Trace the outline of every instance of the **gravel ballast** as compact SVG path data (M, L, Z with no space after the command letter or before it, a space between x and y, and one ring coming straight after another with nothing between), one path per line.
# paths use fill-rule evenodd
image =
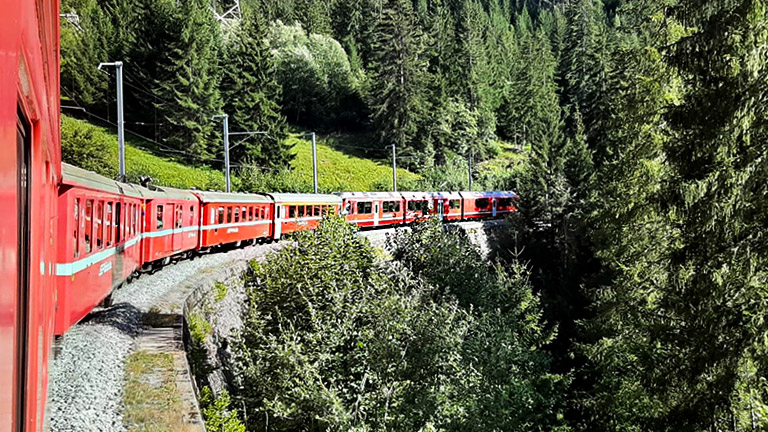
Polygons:
M122 416L122 396L125 361L133 349L135 340L142 328L141 318L159 299L184 281L209 268L222 266L233 261L261 258L274 248L270 246L251 246L222 253L209 254L192 260L186 260L166 267L154 274L143 275L137 280L113 293L111 307L95 311L79 323L73 326L56 344L59 353L53 362L49 376L49 402L51 430L55 432L84 431L125 431Z

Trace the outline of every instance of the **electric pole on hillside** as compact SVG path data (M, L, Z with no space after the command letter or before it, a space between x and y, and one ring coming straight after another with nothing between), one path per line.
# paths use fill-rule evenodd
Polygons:
M312 132L311 135L312 149L313 167L313 171L314 193L317 194L318 192L318 178L317 163L316 140L316 136L315 132Z
M256 135L270 135L265 131L259 131L229 132L228 118L228 114L212 115L212 121L218 118L222 119L225 160L224 158L225 166L225 173L226 191L227 193L231 192L230 169L230 149L229 137L234 136L245 135L249 136ZM237 146L241 142L238 142L233 148Z
M471 148L468 154L468 184L470 193L473 189L472 181L473 183L472 174L472 151Z
M392 150L392 161L393 183L393 191L397 193L397 177L396 156L396 148L395 144L391 144Z
M116 69L117 104L117 124L119 151L119 181L124 182L126 177L125 160L124 124L123 101L123 79L122 68L123 64L120 60L115 62L107 63L100 63L98 67L99 72L105 66L114 66Z

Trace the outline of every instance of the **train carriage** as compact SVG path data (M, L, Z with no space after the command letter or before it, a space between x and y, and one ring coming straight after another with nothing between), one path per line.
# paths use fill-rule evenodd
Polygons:
M272 218L274 203L268 196L256 194L242 194L211 192L201 192L195 191L194 194L199 198L201 207L200 242L199 249L204 250L220 245L244 242L254 240L262 241L266 239L272 240L273 228Z
M152 189L138 187L144 199L143 209L142 261L144 270L154 270L171 262L172 259L188 257L196 250L199 244L199 199L192 192L173 188L152 186Z
M462 203L463 201L461 195L457 192L434 192L430 194L433 201L433 207L440 220L460 220L462 217Z
M463 202L462 216L464 220L494 218L500 216L516 211L515 202L518 196L514 192L504 191L495 191L491 192L460 192Z
M376 227L380 226L401 224L404 222L405 208L404 201L401 194L394 192L346 192L337 194L343 200L343 213L347 222L356 224L360 227Z
M0 432L34 431L44 429L47 376L53 337L55 304L56 214L57 186L61 176L59 129L59 2L55 0L4 1L0 25L0 145L5 153L0 158L0 201L6 216L0 226L0 277L4 284L0 294L0 386Z
M141 194L135 186L117 182L88 171L63 163L63 180L59 189L59 240L56 269L57 283L57 301L55 335L61 335L86 315L138 269L141 263L140 243L141 233L140 211L143 201Z
M335 195L313 194L274 193L268 195L274 201L273 224L273 238L278 241L283 235L298 231L315 229L323 217L330 214L338 214L343 200Z
M434 200L430 192L402 192L401 194L403 198L405 210L404 219L404 223L412 223L418 220L421 220L429 218L435 215Z

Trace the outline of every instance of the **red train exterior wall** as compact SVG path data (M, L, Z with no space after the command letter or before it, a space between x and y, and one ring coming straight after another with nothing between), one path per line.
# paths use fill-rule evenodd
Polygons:
M192 200L157 198L145 201L143 212L144 222L143 226L142 249L142 263L146 264L176 255L182 252L197 249L199 240L199 201ZM162 227L160 227L157 211L159 206L163 207ZM177 206L181 206L181 219L178 223Z
M58 43L58 22L59 4L57 0L37 1L5 1L0 20L0 144L4 152L0 159L0 200L6 217L0 227L0 276L4 284L0 294L0 363L0 432L23 430L31 431L43 428L48 368L52 343L55 289L52 271L55 260L56 235L56 188L60 178ZM17 149L17 128L19 113L26 124L24 146L29 154L28 177L28 225L25 231L29 236L26 258L28 279L24 291L19 290L19 265L24 257L19 255L19 220L13 216L18 210L19 177ZM26 313L21 314L19 292L26 292ZM27 328L25 340L19 339L21 325Z
M246 202L242 203L224 202L210 202L202 205L201 241L200 248L207 248L246 240L264 238L271 238L273 234L273 226L272 217L274 209L273 203L260 203ZM240 209L238 220L235 221L235 208ZM245 209L245 219L241 209Z
M58 298L55 331L56 335L63 335L69 327L83 318L141 265L140 243L141 235L141 220L139 214L143 200L138 198L75 186L63 186L59 198L59 241L56 271ZM120 218L118 222L118 203Z

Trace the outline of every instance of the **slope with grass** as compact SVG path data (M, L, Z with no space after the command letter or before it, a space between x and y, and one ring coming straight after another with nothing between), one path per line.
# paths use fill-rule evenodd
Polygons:
M390 162L365 158L355 154L351 154L334 149L324 139L317 142L318 174L318 184L325 191L381 191L392 190L392 170ZM291 165L300 179L312 186L313 176L311 141L292 137L293 151L296 156ZM417 180L419 176L399 167L398 172L398 183L401 187Z
M142 149L152 147L150 143L129 134L126 138L126 174L128 181L138 183L141 177L148 176L153 178L153 184L187 189L192 187L203 190L223 190L225 182L223 173L206 167L191 167L167 158L160 157ZM65 162L90 170L110 178L116 178L118 174L118 143L114 131L66 116L62 116L61 136L62 142L62 157Z

